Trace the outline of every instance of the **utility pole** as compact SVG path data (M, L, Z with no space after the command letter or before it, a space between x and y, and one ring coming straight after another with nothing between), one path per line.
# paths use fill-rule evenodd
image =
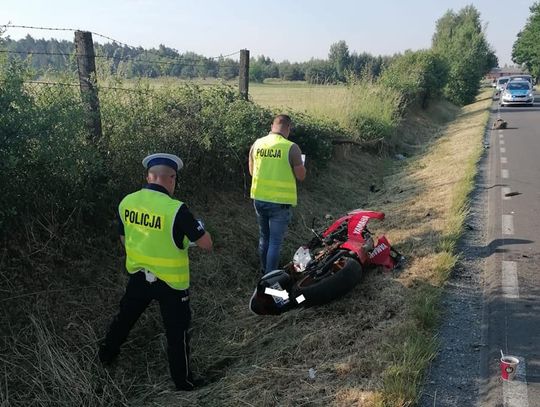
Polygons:
M75 47L77 58L77 62L81 96L82 101L86 111L86 125L90 133L90 137L94 142L98 142L102 137L102 131L100 107L97 89L97 84L95 60L95 54L91 32L79 31L75 31Z

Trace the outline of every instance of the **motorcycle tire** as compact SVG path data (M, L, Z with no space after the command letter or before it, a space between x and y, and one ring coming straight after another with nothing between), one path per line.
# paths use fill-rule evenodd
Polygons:
M352 258L343 256L336 260L332 265L329 271L320 277L315 277L313 273L307 275L297 282L293 288L294 298L303 295L305 299L303 305L309 306L325 304L344 295L348 292L361 281L363 274L362 266L357 260Z

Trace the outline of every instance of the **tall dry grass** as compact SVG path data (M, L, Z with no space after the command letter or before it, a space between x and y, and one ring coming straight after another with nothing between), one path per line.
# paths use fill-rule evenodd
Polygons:
M274 82L266 84L250 84L250 95L256 103L275 109L281 109L287 111L301 111L316 117L322 117L337 122L355 140L371 140L375 138L391 136L396 130L401 120L401 113L402 98L398 91L380 85L368 78L357 78L351 77L346 85L315 85L288 82L284 83Z

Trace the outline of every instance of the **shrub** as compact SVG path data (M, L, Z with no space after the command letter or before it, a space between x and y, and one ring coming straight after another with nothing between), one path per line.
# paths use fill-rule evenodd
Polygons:
M83 113L76 90L69 87L41 87L30 90L22 81L31 75L22 64L12 62L4 66L0 74L0 174L3 192L0 198L0 230L34 219L54 218L65 219L78 210L93 210L100 201L94 181L102 176L102 164L96 148L88 143L84 123Z
M423 50L415 52L408 51L394 60L388 68L384 71L379 80L382 85L396 90L402 94L406 105L416 101L420 101L423 107L427 107L427 103L430 98L440 95L446 83L448 74L448 67L446 61L432 51Z
M401 93L393 88L382 86L377 82L372 81L368 78L361 78L350 76L348 79L348 97L343 107L346 114L346 128L354 139L364 141L390 137L395 131L401 120L403 99Z
M118 87L99 89L104 138L98 147L91 142L84 125L85 114L77 87L40 86L30 87L23 82L31 75L23 65L14 62L5 66L0 77L0 165L3 193L0 199L0 230L14 230L23 225L27 226L38 221L45 233L51 233L69 220L80 220L91 226L94 233L100 233L100 220L106 226L121 197L144 184L144 172L140 162L146 154L162 151L178 154L186 164L178 181L185 197L205 189L232 189L245 186L248 151L254 140L268 133L273 115L271 111L243 99L234 88L227 86L200 87L192 85L151 89L141 83L127 91ZM297 126L292 137L312 159L314 165L323 165L331 156L331 139L338 127L305 115L291 115Z

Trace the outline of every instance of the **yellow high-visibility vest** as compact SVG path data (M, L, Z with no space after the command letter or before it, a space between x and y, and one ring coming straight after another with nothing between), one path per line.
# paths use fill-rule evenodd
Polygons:
M183 249L179 249L176 245L173 238L173 227L175 216L183 203L161 192L148 189L143 189L124 197L119 206L119 214L124 226L126 257L126 268L129 273L134 273L142 269L146 269L175 289L181 290L189 288L190 281L188 251L189 239L184 236Z
M296 180L289 161L289 152L293 143L279 134L271 133L266 136L257 140L254 144L252 152L253 166L253 175L250 195L252 199L296 206L297 202L297 197Z

